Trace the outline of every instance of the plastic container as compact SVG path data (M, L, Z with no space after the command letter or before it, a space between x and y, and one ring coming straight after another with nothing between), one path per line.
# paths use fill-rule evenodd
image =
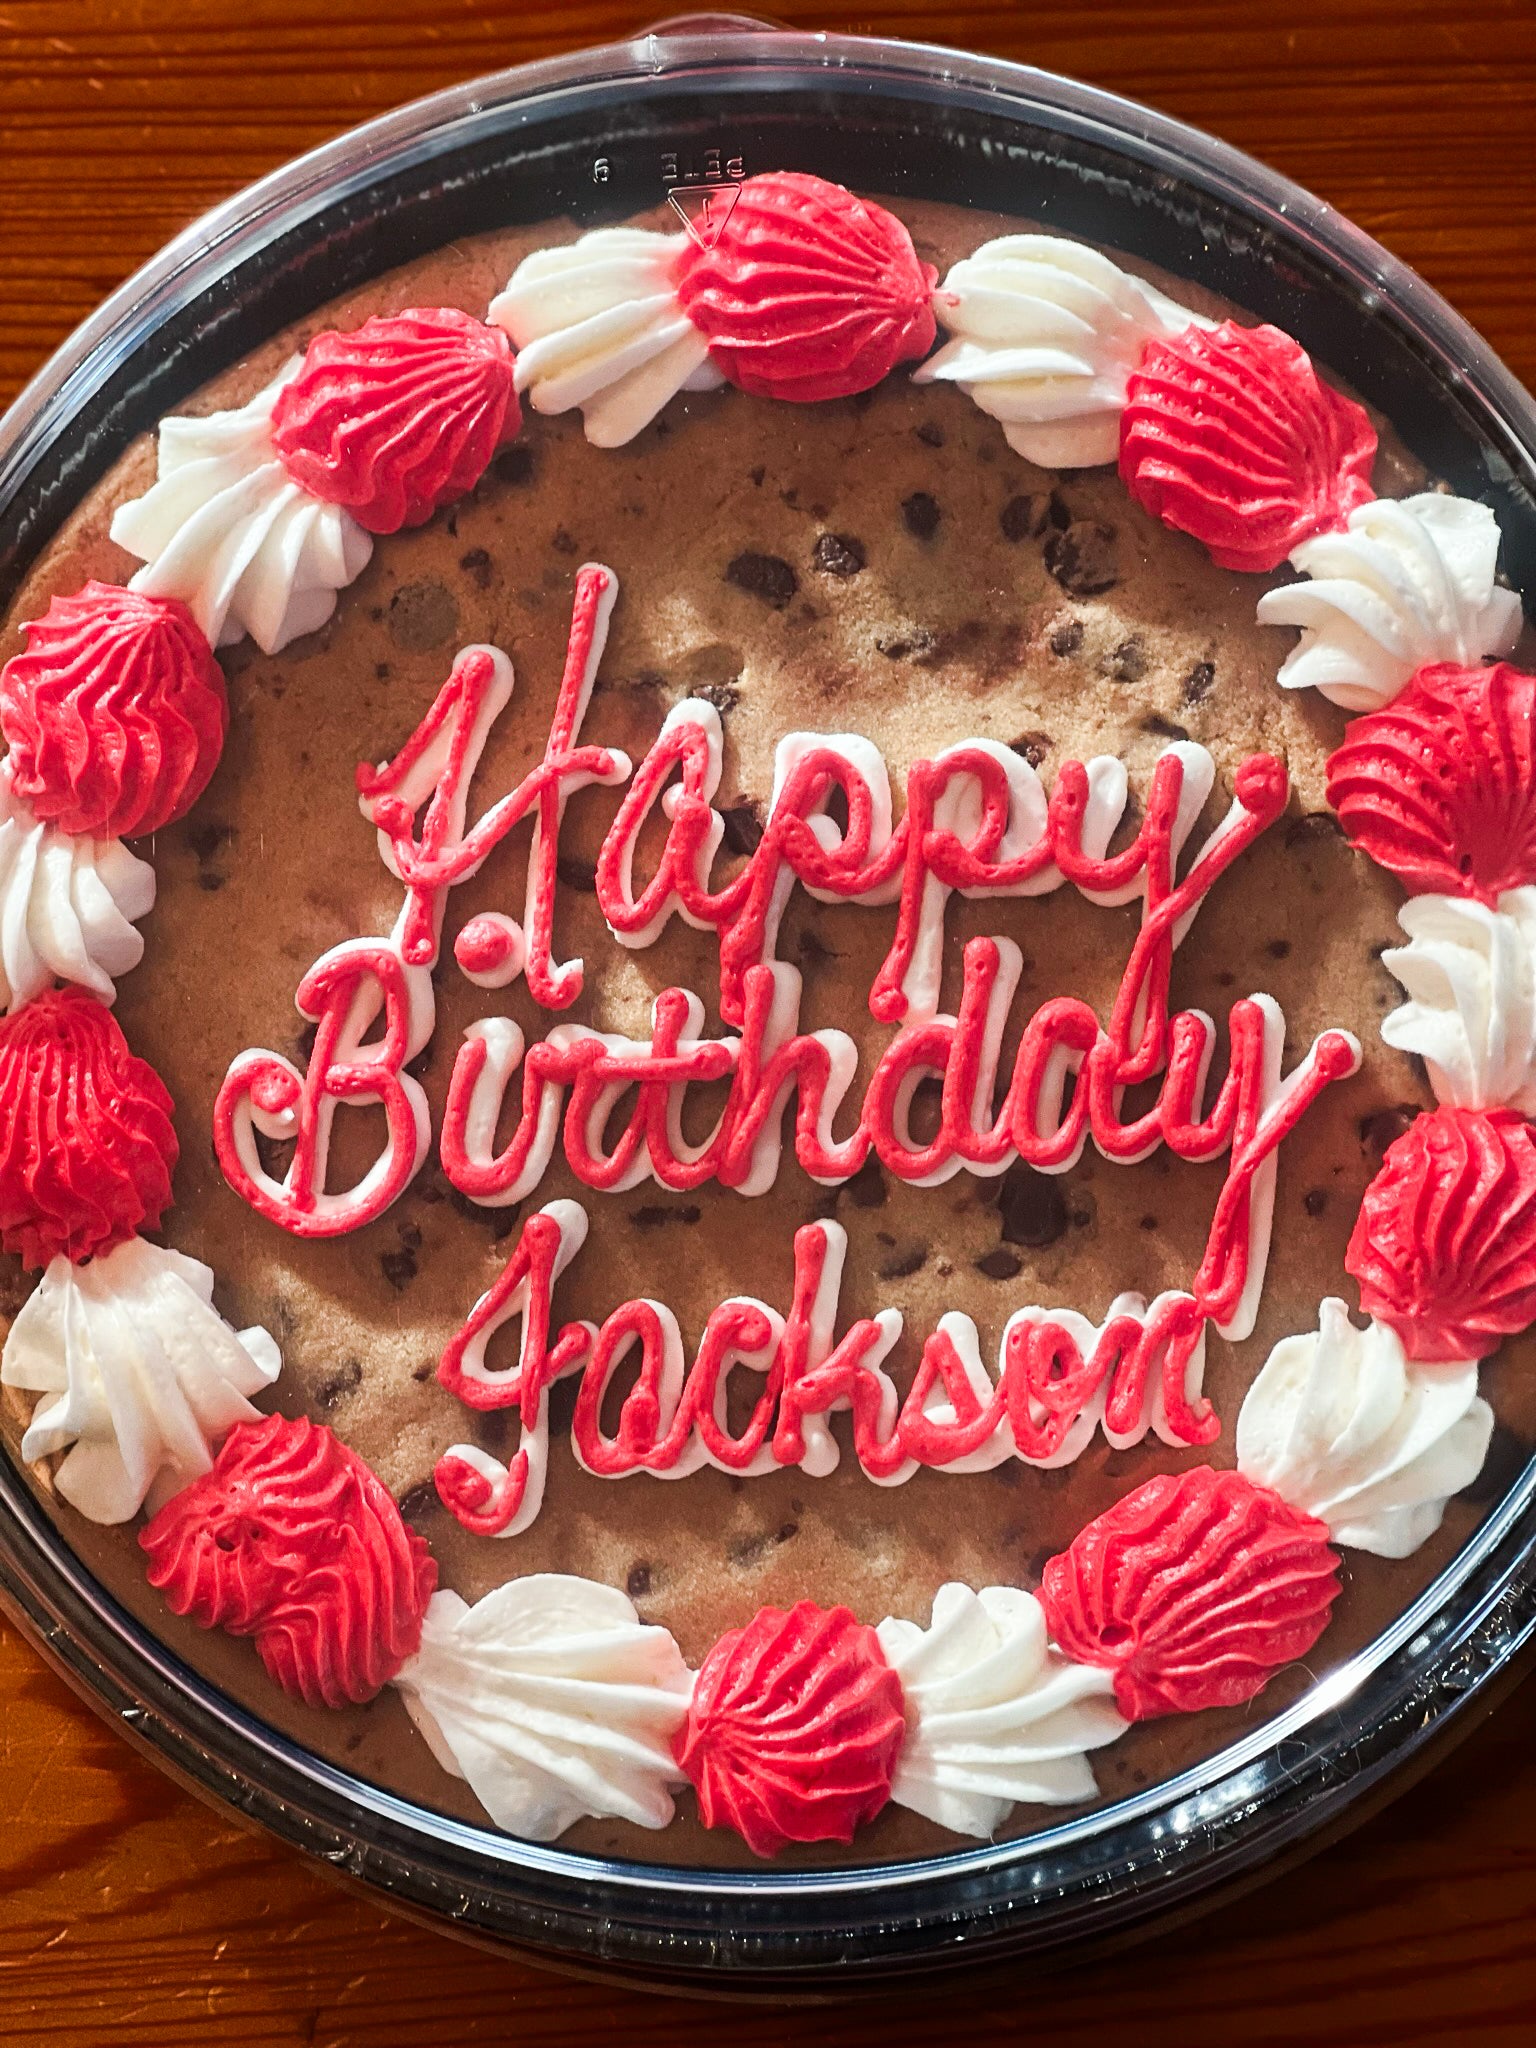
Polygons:
M588 225L623 217L674 193L774 167L810 170L866 191L993 207L1140 254L1288 328L1383 411L1430 470L1496 508L1512 580L1536 587L1536 406L1472 331L1420 280L1322 203L1230 149L1145 109L1041 72L910 44L751 31L712 22L505 73L426 100L358 130L248 190L189 229L77 331L0 422L0 602L73 504L137 433L284 323L456 233L570 213ZM695 1874L530 1845L408 1805L304 1752L189 1670L117 1606L70 1551L8 1459L0 1461L0 1590L29 1633L84 1693L184 1779L405 1907L469 1937L534 1949L548 1959L710 1990L813 1995L928 1967L1127 1936L1315 1845L1412 1777L1513 1678L1536 1637L1536 1460L1511 1482L1451 1566L1387 1632L1242 1741L1171 1782L1008 1843L880 1869Z

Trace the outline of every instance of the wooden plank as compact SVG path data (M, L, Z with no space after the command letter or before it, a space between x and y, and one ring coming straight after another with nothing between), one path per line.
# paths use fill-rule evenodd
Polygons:
M954 1997L871 2003L834 2018L709 2011L572 1982L472 1951L396 1920L179 1791L112 1734L7 1630L0 1638L0 2028L5 2040L113 2048L464 2047L483 2042L576 2048L620 2035L635 2048L699 2037L762 2048L801 2036L890 2048L956 2038ZM557 8L460 0L151 0L0 0L0 400L7 399L100 298L200 210L300 151L405 99L486 70L633 31L634 9L600 4ZM775 14L805 28L846 27L951 42L1067 71L1211 129L1321 193L1443 289L1528 383L1536 374L1536 34L1529 0L1275 0L1259 14L1216 0L1082 0L1057 10L899 0L859 14L773 0ZM1529 2044L1536 2005L1536 1779L1527 1691L1406 1800L1290 1879L1113 1965L1025 1981L966 2001L964 2036L983 2041L1027 2036L1068 2048L1118 2035L1147 2048L1192 2044Z

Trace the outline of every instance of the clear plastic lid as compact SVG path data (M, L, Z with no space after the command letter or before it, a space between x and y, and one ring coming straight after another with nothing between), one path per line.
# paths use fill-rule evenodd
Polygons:
M716 28L661 34L500 74L408 107L302 159L201 220L112 298L47 365L0 424L0 596L7 596L70 508L141 430L290 320L455 235L566 214L594 226L673 198L684 215L715 190L760 169L799 168L869 191L1013 213L1139 255L1285 327L1385 413L1429 471L1497 510L1511 580L1536 589L1536 407L1476 336L1424 283L1319 201L1227 148L1141 107L1033 70L910 44ZM397 1901L472 1935L668 1980L795 1991L959 1959L1106 1937L1193 1903L1333 1827L1472 1716L1536 1635L1536 1461L1514 1476L1443 1576L1367 1648L1221 1754L1168 1782L1017 1839L889 1868L688 1872L541 1848L413 1806L307 1753L182 1665L94 1582L9 1462L0 1462L0 1579L16 1612L71 1679L184 1777Z

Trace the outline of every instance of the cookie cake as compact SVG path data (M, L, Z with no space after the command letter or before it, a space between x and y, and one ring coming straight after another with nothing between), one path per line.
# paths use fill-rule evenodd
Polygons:
M0 1182L6 1443L91 1571L191 1667L320 1755L440 1812L607 1855L698 1865L888 1861L1009 1834L1157 1781L1229 1742L1375 1637L1456 1554L1536 1435L1536 678L1491 510L1443 488L1287 334L1136 260L969 209L885 200L782 171L749 177L698 219L489 233L411 262L274 339L165 419L87 497L34 566L0 641Z

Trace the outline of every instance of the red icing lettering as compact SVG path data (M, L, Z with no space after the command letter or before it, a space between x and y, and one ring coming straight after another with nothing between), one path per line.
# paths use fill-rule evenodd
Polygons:
M441 1137L442 1164L455 1187L487 1205L519 1203L536 1189L559 1148L581 1186L617 1193L648 1179L679 1193L711 1183L756 1195L776 1180L790 1114L796 1164L827 1186L847 1181L874 1152L886 1170L915 1186L1004 1171L1014 1158L1053 1174L1072 1167L1089 1137L1107 1160L1134 1164L1162 1145L1187 1162L1230 1156L1191 1301L1229 1337L1251 1330L1267 1255L1277 1148L1318 1094L1359 1061L1349 1034L1325 1032L1289 1076L1281 1073L1283 1018L1265 996L1232 1005L1228 1073L1207 1100L1216 1025L1200 1011L1171 1012L1173 956L1213 886L1282 812L1288 789L1282 764L1262 754L1240 764L1228 814L1186 861L1185 852L1215 782L1210 755L1183 741L1160 756L1137 831L1111 853L1129 799L1125 765L1109 757L1063 764L1048 798L1031 764L993 741L967 740L911 765L899 823L883 757L859 735L786 734L760 839L729 882L711 886L725 824L715 805L723 751L718 711L696 699L673 708L620 804L596 866L595 892L616 939L649 945L675 914L717 938L723 1035L706 1036L704 1002L686 988L659 992L647 1040L561 1023L531 1046L510 1017L487 1017L470 1029L455 1061ZM357 771L363 806L407 895L393 939L353 941L316 965L299 997L320 1028L306 1075L272 1052L242 1054L220 1094L217 1140L230 1179L264 1213L299 1233L330 1234L370 1220L398 1195L421 1161L426 1105L404 1067L431 1035L431 986L447 898L524 816L532 819L524 924L484 911L459 933L454 956L471 980L499 988L523 971L535 1001L566 1009L582 988L582 965L552 956L558 833L571 790L628 776L623 754L578 743L617 585L610 571L588 564L577 577L566 660L542 760L469 827L468 785L513 681L507 658L490 647L464 649L428 714L390 763ZM936 1335L921 1368L925 1391L903 1440L887 1400L874 1325L811 1357L795 1310L775 1350L774 1456L787 1455L826 1402L850 1408L870 1470L894 1471L906 1458L979 1456L1008 1401L953 1333ZM940 1011L948 898L1033 895L1064 886L1106 905L1140 901L1139 925L1106 1022L1078 997L1054 996L1025 1018L1005 1087L998 1072L1023 956L1011 938L968 941L955 1014ZM855 1041L840 1029L800 1029L800 974L775 957L779 924L796 883L818 900L894 905L894 933L868 995L872 1014L899 1027L866 1079L857 1117L841 1115L859 1067ZM612 1441L584 1409L581 1440L596 1461L669 1467L673 1438L704 1427L697 1399L662 1413L666 1322L638 1316L605 1338L600 1356L614 1374L638 1345L641 1379ZM389 1137L377 1164L345 1194L324 1188L331 1119L342 1101L384 1103ZM1114 1412L1134 1412L1151 1379L1151 1350L1127 1342L1081 1368ZM684 1139L688 1089L726 1082L726 1104L705 1138ZM1051 1455L1054 1406L1039 1390L1015 1415L1031 1444ZM939 1128L920 1142L910 1126L916 1090L940 1082ZM295 1144L282 1181L263 1170L256 1135ZM640 843L665 821L652 875L637 877ZM1075 1385L1079 1367L1058 1346L1050 1373ZM1043 1369L1026 1343L1013 1377ZM1159 1398L1181 1402L1176 1362ZM465 1505L480 1483L454 1467ZM814 1426L794 1457L819 1455ZM1186 1437L1204 1420L1179 1409Z
M825 1221L803 1226L795 1235L793 1287L787 1314L744 1296L723 1302L710 1314L691 1366L672 1310L648 1298L622 1302L599 1327L569 1323L552 1342L554 1284L585 1238L586 1220L577 1204L560 1201L529 1218L502 1274L443 1354L438 1379L472 1408L518 1407L522 1440L509 1466L471 1445L456 1446L437 1465L439 1495L463 1525L481 1534L510 1534L529 1526L542 1501L548 1460L548 1387L567 1371L582 1373L571 1431L580 1464L599 1476L681 1477L705 1464L751 1476L793 1465L814 1478L835 1471L842 1453L831 1418L849 1412L854 1455L865 1474L881 1483L899 1483L921 1466L956 1471L985 1470L1011 1456L1042 1466L1074 1458L1098 1430L1120 1449L1139 1441L1150 1427L1169 1444L1209 1443L1219 1432L1216 1417L1201 1393L1206 1317L1189 1294L1118 1298L1100 1329L1072 1310L1021 1309L1001 1333L996 1379L982 1363L976 1327L967 1316L948 1312L929 1339L905 1397L886 1367L902 1333L902 1316L889 1307L838 1334L838 1307L847 1239L839 1224ZM728 1381L738 1368L761 1376L761 1391L739 1435L727 1427ZM494 1371L484 1356L491 1337L514 1317L522 1321L516 1363Z
M419 1169L431 1139L426 1095L404 1068L430 1039L434 1013L429 974L424 967L407 965L396 940L350 940L319 959L297 990L296 1007L317 1026L305 1073L284 1056L264 1049L244 1052L230 1065L214 1108L214 1142L220 1165L231 1186L257 1211L299 1237L328 1237L356 1229L385 1212ZM335 1111L342 1105L383 1105L386 1124L385 1147L360 1181L341 1193L325 1187ZM294 1145L281 1180L269 1173L260 1156L257 1136ZM382 1015L381 1035L367 1037Z
M503 1467L473 1446L457 1446L438 1461L434 1476L440 1497L464 1525L479 1534L515 1535L535 1518L541 1505L547 1465L547 1398L549 1385L585 1360L595 1334L589 1323L566 1324L550 1344L554 1282L586 1240L587 1216L574 1202L554 1202L528 1220L497 1282L477 1302L467 1322L446 1348L437 1370L440 1383L468 1406L481 1412L516 1406L523 1438L510 1466ZM485 1356L492 1337L514 1317L522 1322L517 1360L511 1369L491 1368Z
M622 781L630 771L627 757L613 749L577 746L577 737L596 677L618 584L611 571L588 563L578 574L565 664L543 759L468 830L465 826L468 785L491 726L512 692L512 666L496 648L466 648L428 714L394 759L376 770L360 765L356 780L365 811L378 827L387 862L409 889L402 940L403 956L414 965L434 963L447 888L476 873L491 851L524 816L533 815L523 936L523 971L531 994L544 1008L565 1009L581 991L581 962L554 963L552 951L558 841L565 803L576 788ZM414 813L426 804L419 835Z

